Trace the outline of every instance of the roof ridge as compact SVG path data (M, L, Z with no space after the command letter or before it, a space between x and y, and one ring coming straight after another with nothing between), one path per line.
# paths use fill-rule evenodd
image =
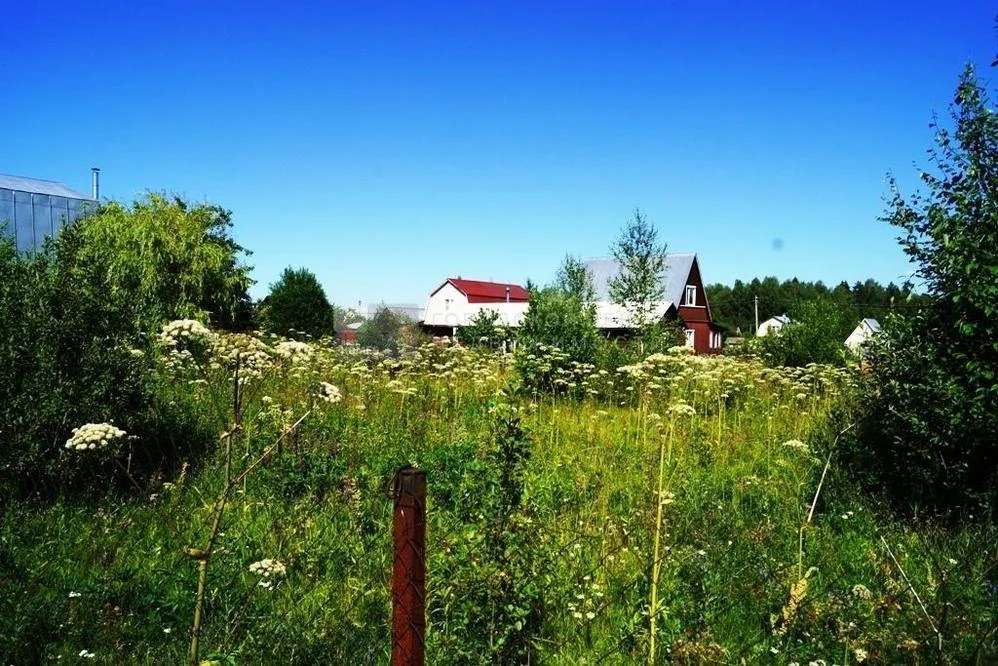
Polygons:
M0 176L5 176L11 178L41 182L64 185L66 184L61 181L50 179L46 179L29 176L23 176L15 174L7 173L0 173Z

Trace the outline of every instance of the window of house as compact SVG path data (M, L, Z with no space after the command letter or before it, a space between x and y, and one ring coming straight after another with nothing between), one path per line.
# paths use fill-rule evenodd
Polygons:
M692 329L685 329L686 342L686 346L691 348L695 346L695 331Z
M445 310L449 310L450 308L451 303L453 299L445 299Z
M687 285L685 295L685 303L688 305L696 305L696 285Z

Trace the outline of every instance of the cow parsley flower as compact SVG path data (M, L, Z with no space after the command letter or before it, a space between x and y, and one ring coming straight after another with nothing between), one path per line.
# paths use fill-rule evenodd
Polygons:
M865 586L861 584L857 584L852 587L851 591L853 596L857 598L867 600L871 598L872 594L870 590Z
M182 319L169 322L162 327L159 338L164 345L174 347L185 341L189 341L206 343L214 340L215 336L209 329L200 322L190 319Z
M339 403L342 399L342 395L339 388L332 384L325 382L320 382L320 385L318 395L319 399L331 404Z
M272 587L274 583L272 579L286 575L286 569L285 565L276 559L267 558L253 563L249 566L249 571L260 576L261 580L258 582L258 586L268 589Z
M125 431L107 423L87 423L72 430L72 436L66 441L65 448L79 451L105 449L113 442L126 435Z
M809 451L809 447L805 443L798 439L792 439L783 443L782 446L788 448L792 448L806 453Z
M308 360L313 355L313 348L307 343L292 340L288 340L278 343L275 347L275 352L280 357L294 361L297 360Z
M680 401L671 405L668 409L669 413L679 416L695 416L696 412L692 406L684 402Z

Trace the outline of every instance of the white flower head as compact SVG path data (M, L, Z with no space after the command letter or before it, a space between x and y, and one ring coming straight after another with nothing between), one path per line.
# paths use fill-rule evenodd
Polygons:
M325 382L320 382L318 396L319 399L331 404L339 403L342 399L342 395L339 388L332 384Z
M791 448L805 453L809 452L809 447L805 443L798 439L792 439L783 443L781 447Z
M159 337L161 343L170 347L174 347L183 342L188 341L206 343L215 340L215 336L203 323L190 319L181 319L169 322L162 327Z
M72 434L65 444L66 449L79 451L88 450L101 450L105 449L114 442L125 436L126 432L108 423L87 423L72 430Z
M263 587L270 588L273 584L270 579L285 576L286 574L286 569L285 565L276 559L267 558L253 563L249 566L249 571L260 576L261 580L258 584Z

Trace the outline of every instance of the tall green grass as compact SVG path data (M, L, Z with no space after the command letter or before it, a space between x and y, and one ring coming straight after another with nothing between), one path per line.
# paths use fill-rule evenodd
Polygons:
M895 524L846 480L834 465L834 440L852 396L850 371L818 367L773 371L751 361L660 354L616 372L559 364L556 350L535 350L533 359L552 379L550 392L517 390L510 357L429 346L392 358L317 344L277 347L278 340L227 339L163 347L159 364L159 397L221 433L232 425L231 349L257 354L242 385L242 430L234 451L234 468L243 470L283 436L280 446L230 492L207 575L200 657L218 663L387 663L390 645L391 502L386 484L397 465L410 463L428 471L427 663L745 663L967 662L995 660L995 530L984 524L949 530ZM224 479L223 446L214 455L187 461L169 478L143 478L143 491L84 504L66 499L4 506L0 524L0 653L6 662L181 663L188 656L199 565L187 551L204 543ZM282 562L287 574L264 579L249 566L268 557ZM341 400L327 403L318 382L335 385ZM813 502L827 460L832 469ZM299 428L285 430L307 412Z

